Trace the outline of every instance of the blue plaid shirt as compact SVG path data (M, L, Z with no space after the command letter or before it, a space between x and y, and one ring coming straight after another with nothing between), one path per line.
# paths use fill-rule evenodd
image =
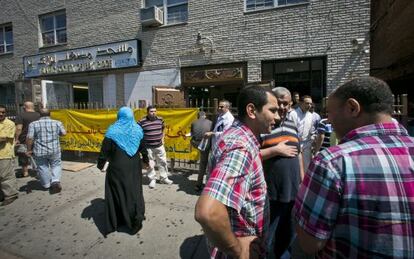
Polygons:
M46 156L59 153L61 153L59 136L67 134L61 122L56 120L53 120L49 117L42 117L37 121L35 121L29 124L28 132L27 137L33 140L33 152L35 156Z

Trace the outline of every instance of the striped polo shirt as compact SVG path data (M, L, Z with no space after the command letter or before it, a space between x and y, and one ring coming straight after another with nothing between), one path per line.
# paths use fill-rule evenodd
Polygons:
M146 115L140 122L139 120L139 124L143 129L144 133L144 137L143 139L145 144L147 148L156 148L162 146L163 142L163 138L164 122L162 118L158 117L155 118L157 119L151 120Z
M268 187L268 195L271 201L287 202L294 201L300 184L300 164L298 156L292 157L275 156L264 161L263 164L266 182ZM285 119L268 134L261 135L261 148L266 148L277 145L286 140L286 145L293 146L297 148L299 154L299 140L297 127L293 121L288 119Z

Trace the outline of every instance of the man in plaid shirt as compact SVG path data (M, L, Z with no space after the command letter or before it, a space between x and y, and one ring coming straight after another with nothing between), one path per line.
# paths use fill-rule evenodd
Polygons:
M314 159L309 168L297 196L293 212L297 222L297 230L299 242L305 252L312 253L317 252L318 258L414 258L414 139L408 136L407 131L392 119L391 114L393 110L393 97L387 83L372 77L363 77L344 84L331 94L328 101L328 117L341 141L339 145L322 150Z
M44 188L49 189L51 194L58 193L63 189L60 183L61 171L61 153L59 137L67 134L61 122L50 118L50 113L48 109L40 109L40 119L29 124L28 133L26 138L26 142L28 150L27 155L30 156L33 154L36 162L41 184ZM50 167L51 173L49 173L49 165Z
M260 134L269 133L274 124L278 109L277 100L272 92L258 86L244 88L239 94L238 107L239 121L235 121L231 127L226 131L218 141L212 155L210 176L202 193L196 205L195 218L202 226L211 246L211 258L225 258L229 257L236 258L262 258L265 254L264 248L265 232L268 224L267 199L266 194L267 190L263 172L258 139Z

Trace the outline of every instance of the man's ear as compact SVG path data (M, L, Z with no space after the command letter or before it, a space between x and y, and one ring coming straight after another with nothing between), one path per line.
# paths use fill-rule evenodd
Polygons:
M361 111L361 107L358 101L353 98L349 98L345 103L347 112L353 117L358 117L360 115Z
M246 108L247 116L252 119L255 119L256 117L256 109L254 105L255 104L250 103L248 104L247 104Z

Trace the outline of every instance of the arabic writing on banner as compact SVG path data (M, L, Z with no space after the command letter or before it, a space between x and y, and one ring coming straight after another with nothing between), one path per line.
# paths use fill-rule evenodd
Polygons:
M67 109L63 110L55 110L51 111L51 117L62 122L67 132L66 136L61 137L60 141L62 150L100 152L101 145L107 128L116 121L118 110L72 110ZM177 159L194 160L198 159L199 153L190 143L190 137L189 137L191 122L196 119L198 110L194 108L157 108L157 116L161 117L165 120L164 141L164 145L167 153L167 157ZM146 109L134 109L134 116L137 121L146 116Z

